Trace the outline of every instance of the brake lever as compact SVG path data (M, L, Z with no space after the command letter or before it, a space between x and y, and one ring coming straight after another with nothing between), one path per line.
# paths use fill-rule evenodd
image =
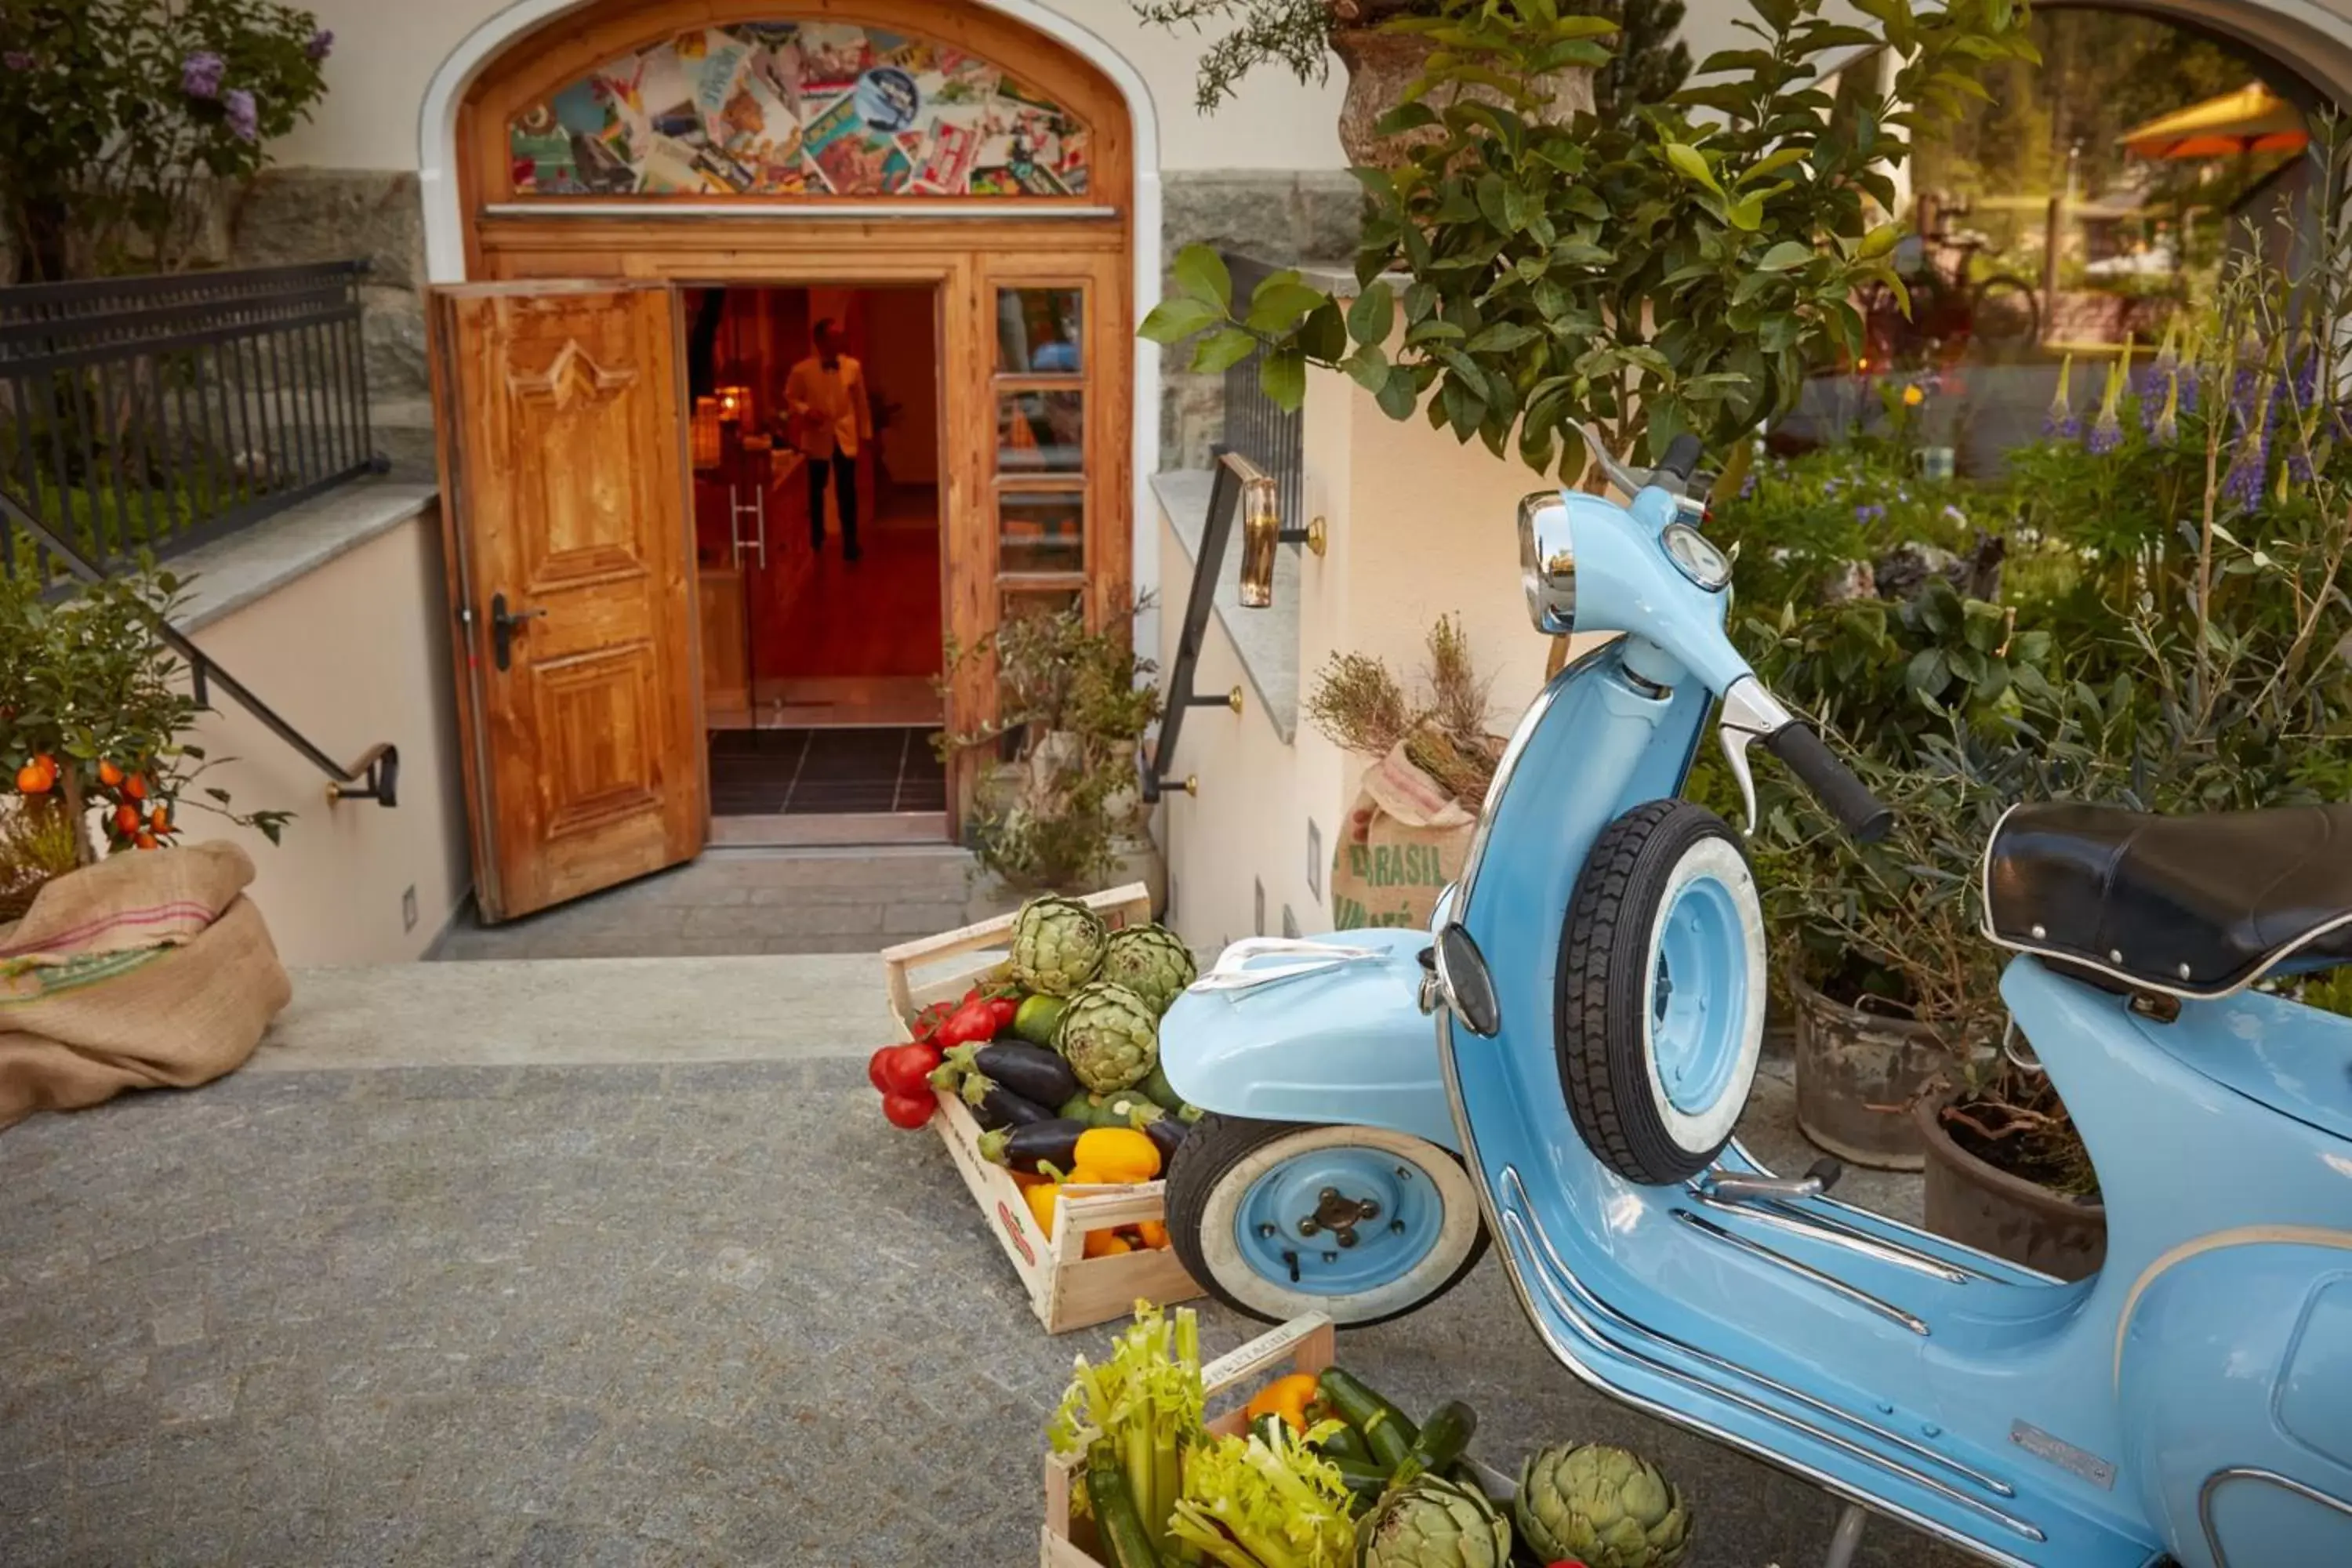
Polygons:
M1769 737L1796 719L1751 673L1738 679L1723 693L1717 736L1725 759L1740 790L1747 819L1742 837L1752 837L1759 818L1758 797L1748 752L1753 742Z

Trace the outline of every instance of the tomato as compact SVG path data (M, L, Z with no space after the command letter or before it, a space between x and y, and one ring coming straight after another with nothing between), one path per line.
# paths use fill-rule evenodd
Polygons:
M887 1046L877 1049L869 1058L868 1072L869 1081L877 1090L887 1094L890 1090L885 1073L885 1061L898 1047Z
M878 1086L886 1096L896 1095L929 1097L929 1075L939 1067L943 1057L935 1046L923 1042L912 1042L878 1052L872 1068L879 1074Z
M936 1109L936 1101L929 1092L919 1095L893 1093L885 1093L882 1102L885 1117L895 1125L905 1130L918 1130L927 1124Z
M932 1041L942 1050L964 1044L985 1044L993 1040L998 1031L998 1016L995 1005L983 998L974 997L962 1005L933 1035Z

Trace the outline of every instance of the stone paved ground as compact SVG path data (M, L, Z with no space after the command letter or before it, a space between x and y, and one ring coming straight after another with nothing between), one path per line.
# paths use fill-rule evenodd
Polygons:
M203 1090L135 1096L80 1116L37 1118L0 1138L0 1564L798 1564L1015 1568L1035 1561L1042 1426L1073 1356L1101 1335L1045 1336L935 1138L887 1128L854 1057L719 1063L248 1071ZM1545 1358L1491 1259L1449 1298L1409 1320L1347 1338L1344 1357L1412 1408L1462 1395L1483 1413L1479 1452L1502 1463L1556 1436L1622 1441L1654 1452L1685 1484L1702 1525L1692 1568L1799 1568L1823 1551L1833 1507L1797 1482L1588 1394ZM1881 1522L1862 1559L1881 1568L1953 1568L1957 1561ZM1254 1326L1208 1308L1202 1335L1213 1353L1244 1342Z
M468 912L438 943L433 956L441 959L565 959L863 952L961 926L970 919L971 856L957 847L942 846L870 848L771 850L715 848L689 864L549 911L494 928L482 928Z

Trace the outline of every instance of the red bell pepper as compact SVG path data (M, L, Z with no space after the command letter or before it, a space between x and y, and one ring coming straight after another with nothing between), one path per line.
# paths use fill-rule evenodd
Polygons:
M924 1126L935 1111L937 1101L927 1089L921 1095L887 1093L883 1096L882 1105L887 1119L900 1129L916 1130Z
M928 1078L942 1060L940 1050L929 1042L912 1042L879 1052L871 1068L884 1095L929 1098Z

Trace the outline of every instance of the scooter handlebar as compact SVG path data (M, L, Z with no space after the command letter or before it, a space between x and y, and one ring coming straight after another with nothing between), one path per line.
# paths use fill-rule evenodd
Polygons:
M1808 725L1801 721L1787 724L1765 739L1765 746L1796 774L1858 843L1873 843L1884 837L1895 820L1891 809L1879 802Z

